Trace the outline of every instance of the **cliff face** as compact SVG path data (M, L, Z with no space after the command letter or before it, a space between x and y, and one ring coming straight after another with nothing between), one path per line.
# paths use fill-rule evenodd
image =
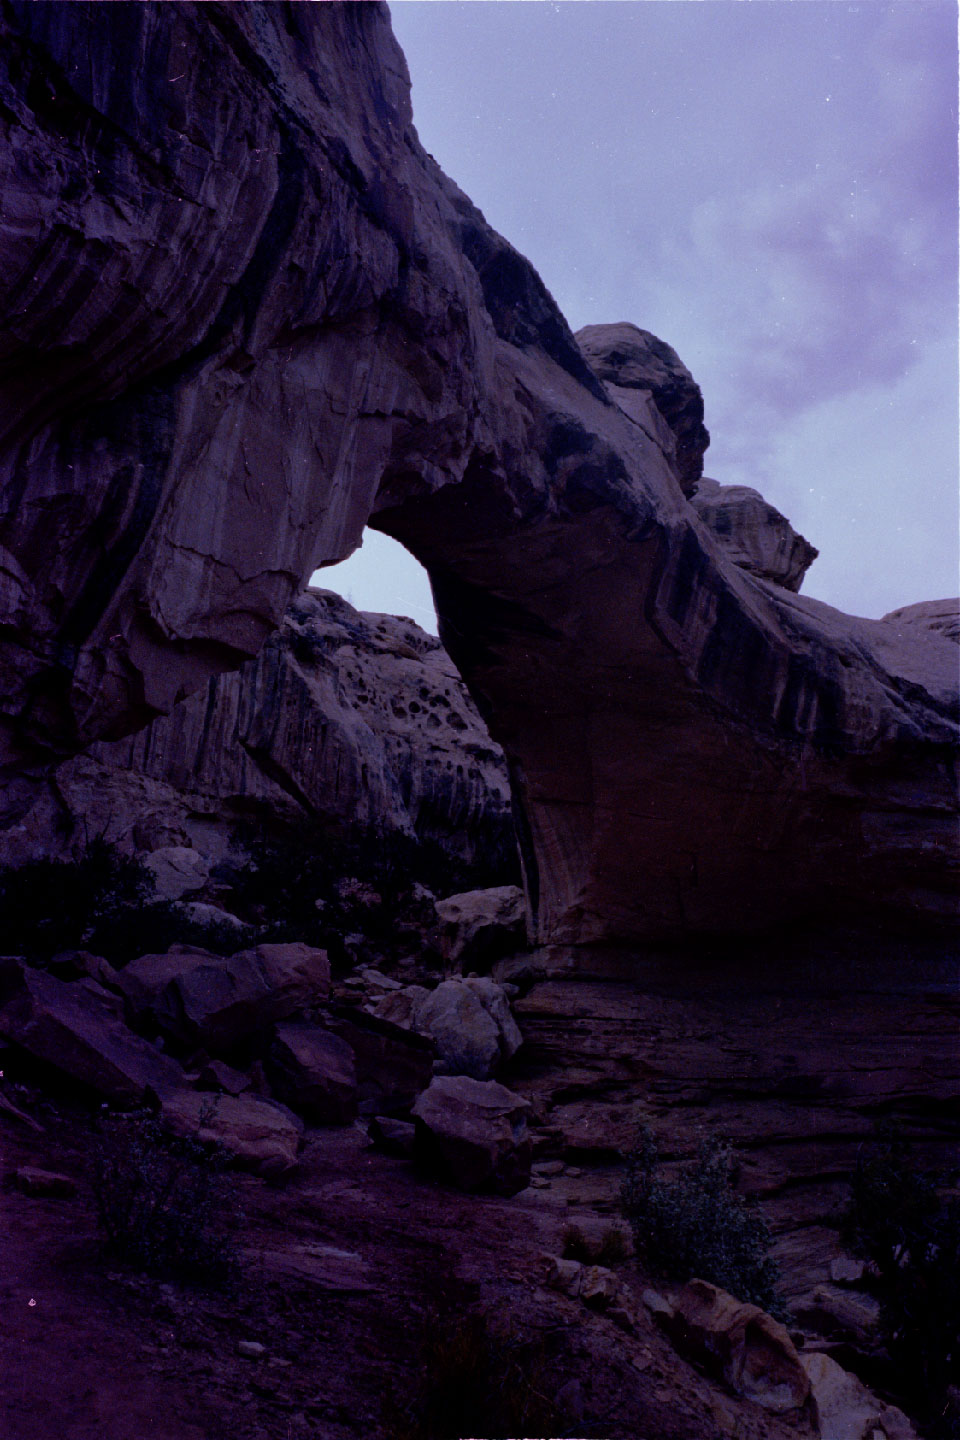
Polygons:
M503 754L489 736L461 680L438 640L407 619L359 613L338 595L309 589L295 601L259 655L238 671L212 677L206 687L130 738L93 745L88 755L67 762L57 771L56 805L44 797L19 824L0 835L0 858L17 863L36 855L68 853L90 835L102 835L125 848L148 851L172 845L193 847L210 862L222 858L239 823L299 833L312 824L340 833L371 829L438 843L457 861L492 866L512 853L514 845L509 783Z
M647 336L652 376L615 386L582 353L538 277L421 150L411 123L406 71L382 5L115 6L108 27L92 6L7 1L2 12L0 288L0 590L5 824L35 799L35 776L98 739L122 737L258 651L310 569L348 554L368 519L416 553L432 575L444 642L508 757L523 833L530 902L541 938L574 941L746 929L828 905L860 917L886 903L943 916L952 905L956 647L929 628L851 619L737 567L688 501L706 442L693 385L669 348Z

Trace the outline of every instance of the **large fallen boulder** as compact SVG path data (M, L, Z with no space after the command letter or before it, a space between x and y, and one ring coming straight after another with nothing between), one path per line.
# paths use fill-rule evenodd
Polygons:
M32 1056L118 1105L141 1104L148 1095L165 1096L187 1086L179 1064L130 1031L124 1020L121 1000L90 979L63 982L14 958L0 958L0 1033Z
M916 1440L916 1432L905 1414L900 1410L879 1400L856 1376L845 1370L830 1357L822 1353L801 1354L800 1361L810 1383L810 1407L820 1440Z
M285 1178L298 1166L297 1156L303 1127L297 1117L281 1106L248 1094L236 1096L188 1091L182 1091L164 1098L161 1108L161 1121L176 1136L188 1137L219 1146L243 1168L273 1180Z
M357 1105L357 1081L354 1054L347 1042L318 1025L290 1023L277 1025L265 1065L272 1089L278 1098L307 1120L317 1124L347 1124L355 1117Z
M478 1080L489 1079L503 1061L511 1057L521 1045L522 1037L510 1010L508 999L501 986L486 978L472 977L466 979L453 978L442 982L432 991L420 986L412 986L387 993L374 1002L372 1009L376 1016L413 1030L434 1042L444 1073L469 1076Z
M525 946L527 913L523 892L517 886L498 886L453 895L436 902L438 947L445 962L462 970L489 969L494 962Z
M217 1053L328 996L330 971L326 952L301 943L265 944L225 958L178 945L166 953L141 956L119 972L118 983L137 1023L153 1022L162 1033L183 1046L199 1046Z
M478 1081L466 1076L437 1076L411 1109L416 1125L415 1154L425 1167L467 1191L489 1190L509 1196L528 1186L530 1175L531 1143L527 1127L528 1102L494 1081Z
M678 1351L702 1365L707 1372L726 1383L737 1393L778 1414L801 1410L806 1402L811 1387L799 1355L785 1327L757 1306L742 1302L708 1282L693 1279L677 1295L666 1327Z

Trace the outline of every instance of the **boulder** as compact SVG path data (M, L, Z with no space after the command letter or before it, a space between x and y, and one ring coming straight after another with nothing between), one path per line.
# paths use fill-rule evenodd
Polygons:
M413 1155L415 1146L416 1128L414 1123L386 1116L373 1116L369 1122L368 1135L372 1144L385 1153L407 1158Z
M800 590L805 574L820 552L795 531L788 520L753 488L740 485L721 485L716 481L703 476L690 500L698 517L720 543L729 559L749 573L779 585L793 593Z
M464 970L480 968L489 969L494 962L524 946L526 942L526 906L523 893L517 886L497 886L453 895L436 902L438 946L445 962Z
M916 1440L916 1432L907 1417L898 1408L883 1403L854 1376L825 1354L816 1352L800 1356L800 1362L809 1381L811 1412L820 1440Z
M119 973L118 982L137 1022L151 1021L175 1042L219 1052L322 999L329 993L329 962L326 952L300 943L294 944L266 944L225 958L178 945L166 953L140 956Z
M144 864L154 877L157 898L165 900L178 901L183 895L202 889L209 877L209 865L201 854L192 848L171 845L158 848L145 857Z
M362 1011L335 1012L326 1019L328 1028L346 1042L354 1054L357 1080L358 1110L364 1114L405 1111L429 1084L433 1076L436 1048L430 1040L389 1021Z
M389 992L372 1004L373 1014L429 1038L434 1043L445 1073L469 1075L478 1080L488 1079L503 1061L515 1053L522 1040L503 988L490 979L471 977L467 979L453 978L442 982L432 991L416 985Z
M240 1167L272 1180L282 1179L297 1167L297 1157L303 1126L297 1117L281 1106L248 1094L237 1096L183 1091L164 1098L161 1108L161 1119L166 1128L177 1136L189 1137L220 1146Z
M15 1189L32 1198L72 1199L77 1195L79 1187L77 1182L73 1177L56 1172L51 1172L30 1165L18 1167L12 1174L12 1183Z
M466 1076L437 1076L411 1109L417 1127L416 1153L422 1164L466 1191L489 1190L509 1196L528 1186L530 1173L531 1147L527 1126L528 1102L494 1081L479 1081Z
M180 1066L144 1039L131 1033L124 1021L121 1001L90 979L63 982L14 958L0 959L0 1034L79 1084L120 1105L140 1105L149 1093L163 1097L187 1085Z
M651 333L629 323L586 326L575 334L578 345L616 403L639 424L650 423L649 411L638 410L638 403L647 398L665 422L673 441L673 461L681 488L688 494L702 476L703 456L709 444L709 434L703 423L704 409L701 390L674 350Z
M355 1116L357 1105L357 1077L353 1051L343 1039L316 1025L291 1023L277 1025L267 1058L266 1069L272 1089L279 1099L313 1124L347 1125Z
M811 1386L799 1355L785 1327L756 1306L742 1302L707 1281L693 1280L684 1287L675 1301L668 1327L676 1348L741 1395L777 1414L798 1411L805 1403Z

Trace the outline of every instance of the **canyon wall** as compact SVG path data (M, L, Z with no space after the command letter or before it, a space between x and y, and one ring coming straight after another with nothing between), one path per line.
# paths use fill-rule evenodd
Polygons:
M259 650L311 570L349 554L367 522L400 539L430 571L444 642L509 761L534 931L548 941L673 937L756 928L827 911L859 919L885 912L955 919L957 652L947 633L907 616L872 622L844 616L736 563L693 504L706 442L699 391L668 346L650 336L617 376L594 326L578 345L538 276L422 151L412 125L407 71L382 4L121 5L105 24L97 6L6 0L0 15L0 185L0 609L2 825L22 822L59 760L134 731Z

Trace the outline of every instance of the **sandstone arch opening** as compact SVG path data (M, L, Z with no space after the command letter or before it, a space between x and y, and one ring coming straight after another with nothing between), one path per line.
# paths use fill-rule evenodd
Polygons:
M361 546L348 559L314 572L310 584L335 591L359 610L409 617L429 633L437 634L437 619L429 579L423 567L401 544L382 532L369 528L364 531Z
M202 146L185 158L181 112L158 106L125 69L110 27L82 31L91 74L117 77L101 92L78 73L63 92L84 114L104 108L104 126L63 131L63 108L29 80L32 66L70 76L82 8L17 6L11 26L27 68L6 80L17 131L7 179L29 213L52 223L5 232L0 285L6 316L0 534L6 685L0 730L6 820L17 824L34 778L97 740L130 733L262 650L318 559L348 555L368 523L401 541L430 572L443 639L508 759L528 841L537 934L542 940L643 939L750 930L827 908L952 915L956 652L922 613L878 623L847 618L737 565L689 504L704 453L699 391L664 343L648 335L637 375L573 336L540 278L421 149L412 126L406 70L381 6L133 8L125 41L162 73L174 13L191 79L175 91ZM98 196L111 183L141 197L104 240ZM217 118L224 86L240 107L228 136ZM63 152L54 180L44 157Z

